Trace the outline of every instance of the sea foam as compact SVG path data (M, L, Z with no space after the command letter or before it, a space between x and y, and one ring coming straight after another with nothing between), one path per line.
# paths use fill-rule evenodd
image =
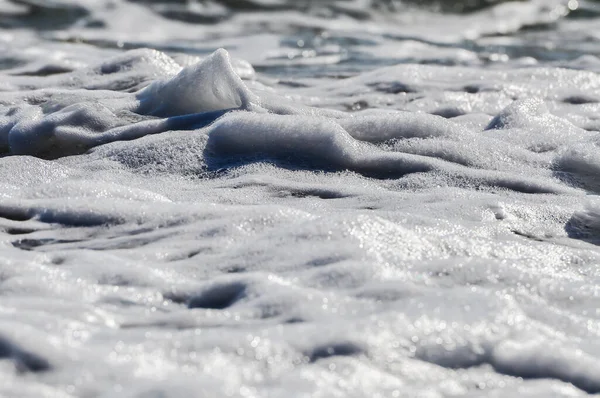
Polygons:
M199 2L60 1L0 2L4 22L0 37L0 308L0 395L9 397L354 396L589 396L599 392L598 298L600 229L599 91L596 30L598 8L591 2L534 1L479 3L467 13L446 2L444 12L377 1L331 1L309 5L291 1Z

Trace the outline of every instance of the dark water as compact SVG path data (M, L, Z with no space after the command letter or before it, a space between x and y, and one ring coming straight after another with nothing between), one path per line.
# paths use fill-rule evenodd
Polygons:
M492 66L514 61L558 64L571 68L579 68L581 63L590 63L585 57L600 55L600 3L596 0L336 0L214 0L210 1L158 0L43 1L31 0L9 0L0 4L0 28L8 32L25 29L42 43L83 43L102 49L123 50L147 47L175 54L205 55L220 47L224 47L250 61L258 71L278 76L307 77L345 77L378 67L400 63L418 63L442 65L480 64ZM257 59L248 55L248 44L239 38L270 35L274 38L267 43L253 42L252 46L264 47L268 56ZM45 75L68 71L72 66L43 61L44 66L23 72ZM30 60L16 52L6 55L0 61L4 70L27 64ZM137 15L143 10L142 20L128 19L127 14ZM404 49L408 43L418 43L417 48ZM151 26L146 26L143 19L152 19Z
M294 10L321 16L347 15L354 18L367 19L382 13L389 14L410 12L415 8L444 13L469 13L479 11L506 2L527 2L527 0L370 0L364 1L342 0L286 0L276 1L254 0L215 0L190 2L186 0L125 0L129 2L143 5L167 18L190 23L217 23L239 12L256 12ZM61 29L73 24L82 23L91 27L102 28L102 22L94 19L93 11L85 2L65 1L8 0L7 3L14 6L4 10L0 9L0 27L13 28L25 26L40 29ZM586 17L598 15L597 0L585 0L576 2L579 10L575 16ZM109 1L97 2L107 8L118 6L118 2Z

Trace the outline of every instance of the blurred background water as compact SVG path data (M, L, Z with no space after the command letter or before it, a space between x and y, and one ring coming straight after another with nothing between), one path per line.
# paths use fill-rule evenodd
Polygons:
M403 63L501 66L507 64L534 65L544 62L570 68L595 67L600 49L600 2L593 0L450 0L446 1L426 0L210 0L164 0L0 0L0 43L4 51L0 61L0 67L10 73L46 74L64 72L103 57L109 52L142 47L155 48L173 54L203 55L222 47L251 62L257 70L278 77L344 77L384 65Z

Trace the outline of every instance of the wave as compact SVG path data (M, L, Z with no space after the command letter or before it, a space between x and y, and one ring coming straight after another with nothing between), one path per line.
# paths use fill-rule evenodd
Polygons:
M105 23L97 15L98 11L115 8L123 4L130 3L145 7L166 18L190 23L211 24L221 22L240 12L247 13L273 11L297 11L322 17L332 17L344 15L359 19L375 19L383 15L404 14L419 9L437 13L469 13L500 5L504 3L541 3L537 0L356 0L215 0L192 2L181 0L129 0L111 1L107 0L95 1L55 0L42 1L36 0L9 0L0 4L0 27L7 28L29 27L41 30L55 30L75 26L85 26L93 28L103 28ZM557 2L553 1L546 5L550 10Z

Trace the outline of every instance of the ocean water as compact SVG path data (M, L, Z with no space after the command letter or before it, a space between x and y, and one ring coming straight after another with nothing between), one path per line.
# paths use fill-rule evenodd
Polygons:
M0 397L583 397L600 393L600 2L589 0L458 1L334 0L220 0L216 1L118 0L0 0Z

